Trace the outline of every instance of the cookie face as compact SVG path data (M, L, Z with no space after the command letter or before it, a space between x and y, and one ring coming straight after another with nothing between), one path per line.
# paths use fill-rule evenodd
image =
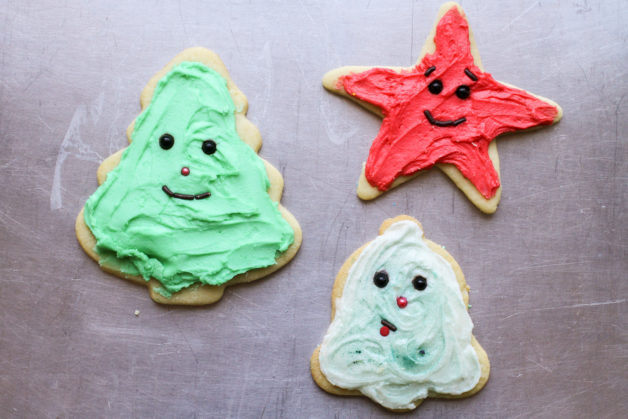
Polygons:
M378 135L373 141L358 190L359 197L370 199L407 180L409 176L439 164L480 209L486 212L494 212L499 201L500 181L496 149L491 150L491 142L500 134L553 124L559 120L562 114L560 107L551 101L497 81L488 73L484 72L465 15L456 3L448 3L441 8L440 17L417 64L411 68L361 67L345 67L332 71L325 76L323 83L330 90L348 96L383 116L383 122Z
M407 216L393 221L381 235L361 249L350 258L350 267L341 270L334 288L335 312L333 320L315 357L315 369L321 371L317 382L325 389L334 393L336 388L357 391L385 407L394 410L407 410L415 408L426 397L436 395L456 397L477 391L484 385L488 376L488 360L483 350L475 342L472 335L473 324L467 312L466 285L458 268L439 251L425 239L418 223Z
M269 193L271 187L270 172L281 190L281 178L272 167L267 172L267 165L239 135L237 120L238 111L225 77L201 61L183 61L173 65L155 86L151 99L133 125L130 146L123 151L118 165L107 173L106 180L88 200L82 214L86 226L95 239L94 251L101 265L121 276L157 280L153 290L166 299L181 291L200 286L222 287L240 275L276 265L278 257L300 245L300 230L293 218L272 199Z

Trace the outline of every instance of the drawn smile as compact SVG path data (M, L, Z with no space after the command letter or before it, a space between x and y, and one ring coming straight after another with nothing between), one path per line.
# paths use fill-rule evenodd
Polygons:
M391 331L395 332L397 329L397 327L392 323L385 319L382 319L381 322L382 325L388 327Z
M162 190L169 196L173 198L181 199L186 200L194 200L194 199L198 200L207 198L211 196L211 192L207 192L199 194L194 195L190 194L184 194L172 192L166 185L162 185Z
M466 121L466 118L464 117L454 120L446 120L444 121L435 119L432 115L430 111L424 109L424 113L428 121L433 125L441 127L456 126Z

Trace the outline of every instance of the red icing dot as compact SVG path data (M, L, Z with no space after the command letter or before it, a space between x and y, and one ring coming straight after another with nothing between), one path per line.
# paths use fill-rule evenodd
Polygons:
M190 172L190 169L187 167L183 167L181 170L181 174L184 176L188 176Z
M380 334L385 337L386 336L388 336L390 332L390 329L386 326L382 326L380 330Z
M404 308L406 307L408 303L406 298L402 296L401 296L397 298L397 304L399 308Z

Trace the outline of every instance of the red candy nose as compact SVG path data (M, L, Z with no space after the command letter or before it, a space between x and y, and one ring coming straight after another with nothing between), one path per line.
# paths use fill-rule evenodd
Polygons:
M404 308L406 307L408 303L406 298L402 296L401 296L397 298L397 304L399 308Z
M380 330L380 334L385 337L386 336L388 336L390 332L390 329L386 326L382 326Z
M184 176L188 176L190 172L190 169L187 167L183 167L181 170L181 174Z

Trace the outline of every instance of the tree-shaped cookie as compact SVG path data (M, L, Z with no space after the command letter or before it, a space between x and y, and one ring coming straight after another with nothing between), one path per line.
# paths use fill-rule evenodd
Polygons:
M275 271L294 257L301 243L301 230L295 218L279 204L284 181L276 169L257 155L262 142L259 133L246 117L247 100L231 79L224 65L215 53L202 48L192 48L182 52L150 80L141 95L142 112L126 131L131 145L104 160L98 171L99 188L87 201L76 222L77 237L84 250L108 272L147 285L151 296L156 302L172 304L209 304L221 298L225 286L255 280Z
M358 185L358 196L363 199L372 199L435 165L442 169L480 210L489 214L496 210L501 194L498 157L495 139L500 134L556 123L562 117L562 110L555 102L495 80L489 73L484 72L478 51L464 13L458 4L447 3L441 7L437 22L428 39L416 64L411 67L343 67L328 72L323 79L323 85L331 91L350 98L384 118L380 130L372 145Z
M469 396L481 390L488 380L490 366L487 355L472 334L473 325L468 313L468 288L459 265L444 248L424 238L422 228L418 221L408 216L401 216L385 221L380 228L380 235L354 252L343 265L336 278L332 293L332 321L321 345L315 350L311 360L311 369L314 380L323 390L340 395L364 395L390 410L412 410L428 397L456 398Z

